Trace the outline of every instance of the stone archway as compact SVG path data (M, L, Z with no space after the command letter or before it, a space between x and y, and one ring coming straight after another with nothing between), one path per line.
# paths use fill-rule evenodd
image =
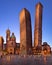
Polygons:
M10 54L13 54L11 51Z

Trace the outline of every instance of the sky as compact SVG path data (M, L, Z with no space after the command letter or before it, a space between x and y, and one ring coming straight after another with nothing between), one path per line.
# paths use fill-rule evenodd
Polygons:
M19 42L20 42L20 24L19 15L22 9L25 8L30 12L31 16L32 32L32 40L34 40L34 32L35 18L35 7L38 2L41 2L43 6L43 11L42 24L42 43L45 42L47 42L52 48L52 0L0 0L0 36L3 36L4 40L5 43L6 41L6 30L9 28L11 32L11 35L13 31L16 37L16 41Z

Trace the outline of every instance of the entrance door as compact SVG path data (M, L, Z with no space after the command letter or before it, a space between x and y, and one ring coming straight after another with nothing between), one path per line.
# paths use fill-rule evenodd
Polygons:
M12 54L12 52L9 53Z

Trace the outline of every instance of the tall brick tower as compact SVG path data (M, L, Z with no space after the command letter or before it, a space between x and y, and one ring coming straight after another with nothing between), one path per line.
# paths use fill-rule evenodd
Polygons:
M25 8L20 12L20 54L24 55L25 54L29 54L32 48L32 34L31 23L31 19L29 11Z
M35 24L34 37L34 47L41 46L42 44L42 11L43 7L41 3L40 2L36 5L36 9L35 18Z
M0 36L0 51L4 50L3 49L3 46L4 40L2 36Z
M8 28L6 31L6 44L10 39L10 30Z

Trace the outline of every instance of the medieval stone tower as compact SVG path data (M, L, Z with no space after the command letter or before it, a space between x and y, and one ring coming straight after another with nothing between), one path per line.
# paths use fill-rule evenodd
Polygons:
M6 44L10 39L10 30L8 28L6 31Z
M35 23L34 36L34 47L41 46L42 44L42 11L43 7L41 3L39 2L36 6L35 19Z
M32 46L32 34L31 23L31 19L29 11L25 8L20 12L20 54L29 54L30 50L31 52Z
M3 49L3 44L4 40L2 36L0 36L0 51L4 50Z

